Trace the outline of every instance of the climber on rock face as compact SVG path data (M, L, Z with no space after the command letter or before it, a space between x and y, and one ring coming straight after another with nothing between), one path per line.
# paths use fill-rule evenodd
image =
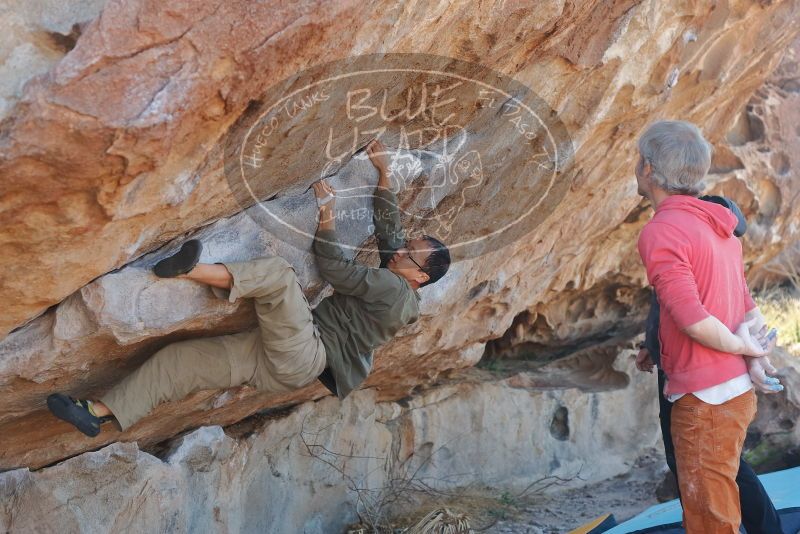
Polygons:
M372 351L419 317L419 288L437 282L447 271L451 260L447 247L430 235L406 241L400 222L396 196L390 188L389 166L384 146L377 140L368 144L367 153L380 175L374 197L374 224L380 255L380 268L372 268L347 259L337 242L335 228L335 191L323 180L312 185L319 208L319 222L313 249L320 276L332 285L334 292L312 310L304 295L291 264L279 257L268 257L240 263L198 264L202 246L198 240L189 241L174 255L159 262L153 270L160 277L178 277L209 285L217 296L233 302L240 298L253 298L259 326L244 332L224 336L187 340L167 345L98 400L75 399L61 393L51 394L46 401L53 415L70 423L89 436L97 436L102 422L116 418L123 432L162 403L178 400L195 391L249 385L263 392L283 393L300 388L318 379L341 399L364 382L372 367Z

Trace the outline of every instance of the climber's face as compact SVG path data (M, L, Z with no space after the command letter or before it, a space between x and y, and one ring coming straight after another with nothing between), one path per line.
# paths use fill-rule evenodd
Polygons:
M387 264L387 268L394 273L406 279L415 288L429 279L429 275L422 270L426 264L428 257L431 253L430 247L427 241L423 239L414 239L406 242L405 245L396 251Z

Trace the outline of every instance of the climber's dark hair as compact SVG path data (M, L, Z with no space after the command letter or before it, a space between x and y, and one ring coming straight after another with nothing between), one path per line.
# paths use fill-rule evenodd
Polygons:
M423 272L429 275L429 280L419 285L420 288L431 284L442 278L448 271L451 261L449 250L441 241L431 236L423 235L422 239L426 241L428 246L428 250L431 250L430 254L426 260Z

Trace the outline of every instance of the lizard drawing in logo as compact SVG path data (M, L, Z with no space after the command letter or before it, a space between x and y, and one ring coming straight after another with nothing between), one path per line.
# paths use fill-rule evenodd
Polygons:
M470 189L480 187L483 182L483 166L480 155L477 150L471 150L461 157L450 162L442 162L432 169L430 182L434 185L422 187L445 189L443 198L438 196L436 191L431 191L430 202L431 211L423 219L431 222L435 225L430 231L444 239L449 238L457 217L466 204ZM452 190L454 194L449 194Z

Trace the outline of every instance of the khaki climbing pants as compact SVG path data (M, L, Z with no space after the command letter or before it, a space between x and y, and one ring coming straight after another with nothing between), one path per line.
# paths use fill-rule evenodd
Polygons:
M253 298L258 321L257 328L237 334L188 340L170 344L157 352L137 370L124 379L100 399L111 411L124 431L161 403L182 399L190 393L201 390L227 388L247 384L266 392L287 392L309 384L321 374L326 364L325 349L313 320L310 306L290 264L280 257L269 257L241 263L223 263L234 279L231 291L215 290L216 295L234 302L239 298Z
M674 443L680 492L682 500L684 528L688 534L738 534L741 521L739 489L736 481L742 449L748 427L756 413L757 401L755 391L751 390L720 405L707 404L689 393L675 402L672 409L671 432Z

